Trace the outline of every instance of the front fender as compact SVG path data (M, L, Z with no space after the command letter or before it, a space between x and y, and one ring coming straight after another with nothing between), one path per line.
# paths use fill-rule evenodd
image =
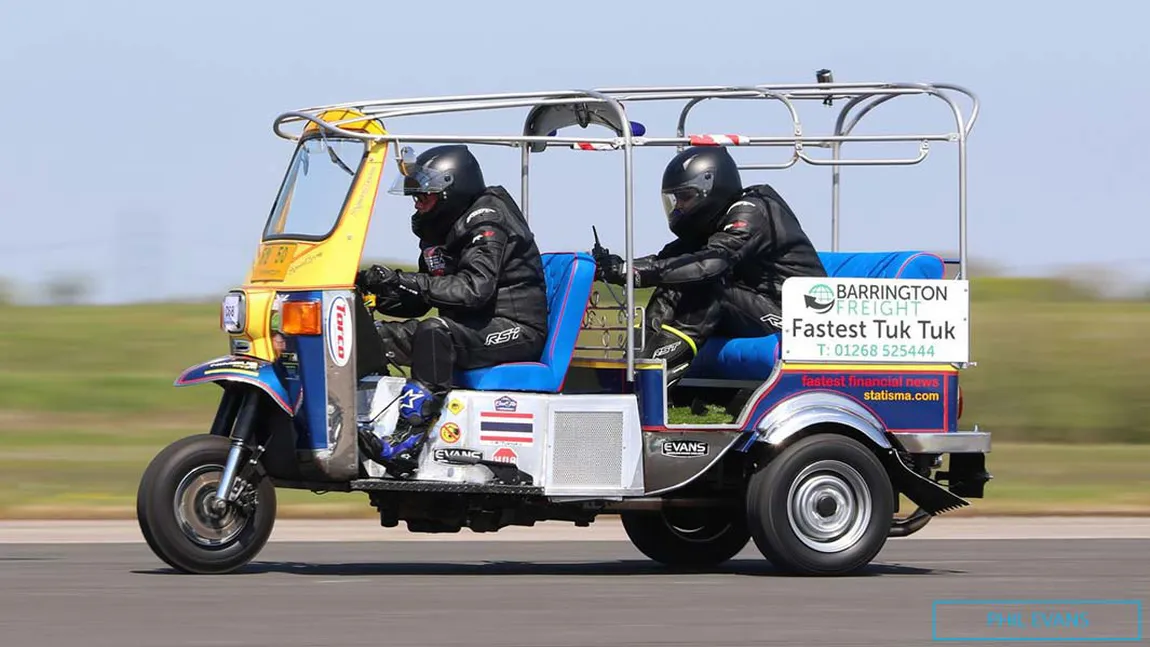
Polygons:
M837 424L851 429L865 437L878 449L892 449L892 444L886 435L882 423L868 410L853 400L833 392L806 392L781 402L756 426L755 440L778 447L796 434L815 425L826 424Z
M272 363L258 358L227 355L188 368L175 380L174 386L179 387L211 382L235 382L253 385L266 393L290 416L295 416L287 390L278 376Z

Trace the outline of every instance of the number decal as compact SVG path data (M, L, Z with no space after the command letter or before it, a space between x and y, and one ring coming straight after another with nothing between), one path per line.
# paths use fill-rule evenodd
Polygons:
M288 269L295 257L296 244L263 244L257 262L253 270L253 280L260 281L282 281L286 275Z

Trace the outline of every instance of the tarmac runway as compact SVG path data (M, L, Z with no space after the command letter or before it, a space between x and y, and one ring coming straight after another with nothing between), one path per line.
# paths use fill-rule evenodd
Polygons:
M939 599L1141 600L1150 590L1150 524L1140 520L1112 521L1110 530L1083 520L939 520L933 535L891 540L864 575L842 578L795 578L778 575L751 545L731 563L705 572L674 572L649 561L624 540L611 520L588 529L554 526L490 535L420 536L361 522L279 522L276 535L256 561L242 572L223 576L176 575L150 553L131 523L0 523L0 644L5 647L98 646L134 647L352 645L573 646L928 645L934 637L968 636L986 631L986 609L965 613L933 607ZM1132 606L1100 608L1061 602L1060 612L1091 612L1091 635L1146 637ZM1075 631L1065 627L1040 634L1064 639ZM64 543L37 543L35 526L43 539ZM1099 538L1059 539L1060 534Z

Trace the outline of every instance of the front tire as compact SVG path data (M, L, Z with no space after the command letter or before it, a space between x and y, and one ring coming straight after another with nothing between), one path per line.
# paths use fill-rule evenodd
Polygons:
M622 524L629 538L637 549L652 560L671 566L682 567L712 567L730 559L740 552L750 540L750 533L738 508L726 509L704 509L667 509L655 512L626 511L621 513Z
M142 476L137 497L137 518L142 533L153 552L168 565L184 573L217 574L233 571L248 563L266 544L274 525L277 504L274 486L267 478L248 486L254 490L253 510L249 515L239 506L231 503L222 514L213 513L210 504L223 472L230 446L229 438L210 435L195 435L178 440L166 447L153 459Z
M817 434L799 440L754 474L749 481L747 497L747 519L755 544L766 558L784 572L803 575L841 575L854 572L868 564L886 543L893 516L893 494L890 479L874 453L854 439L837 434Z

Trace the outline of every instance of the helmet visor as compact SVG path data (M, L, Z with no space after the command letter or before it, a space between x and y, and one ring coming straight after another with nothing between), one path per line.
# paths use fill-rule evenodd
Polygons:
M389 194L400 195L414 195L430 193L442 193L453 183L453 173L440 171L413 164L404 164L401 168L401 174L394 182L389 190Z
M684 182L674 186L664 188L662 192L662 199L665 213L669 218L673 213L687 214L702 203L709 193L713 185L713 173L709 171L693 176Z
M686 188L662 193L662 199L665 215L670 216L676 212L681 213L688 213L704 199L703 193L696 189Z

